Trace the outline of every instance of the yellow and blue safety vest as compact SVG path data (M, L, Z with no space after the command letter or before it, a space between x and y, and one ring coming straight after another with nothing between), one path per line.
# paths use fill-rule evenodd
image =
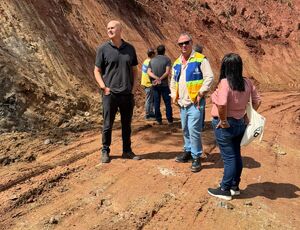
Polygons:
M197 52L193 52L195 53L189 58L186 69L186 85L188 90L189 96L192 101L196 101L195 100L201 87L203 83L203 75L201 69L201 64L205 57L203 54ZM178 99L179 94L178 89L179 91L179 79L180 79L182 64L180 56L174 63L172 69L172 75L175 81L176 91L176 99Z
M148 58L143 62L142 66L142 70L141 85L147 87L151 87L152 85L152 83L151 83L149 75L147 73L148 66L151 59L149 58Z

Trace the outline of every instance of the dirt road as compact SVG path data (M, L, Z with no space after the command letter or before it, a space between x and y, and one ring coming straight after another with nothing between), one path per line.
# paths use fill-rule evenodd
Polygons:
M160 126L151 122L133 121L133 150L144 158L140 161L125 160L120 158L122 142L118 123L113 133L112 158L111 164L100 164L100 136L98 130L78 134L70 134L67 141L63 135L59 144L50 143L43 137L29 139L25 134L14 133L7 137L3 136L1 146L9 148L13 156L21 153L16 150L26 149L28 156L25 160L11 162L0 167L0 229L201 229L281 229L297 229L300 225L300 187L300 153L299 148L300 126L300 92L272 92L263 94L263 104L259 111L268 119L263 141L242 149L244 165L241 186L242 192L241 196L229 202L221 201L208 195L207 187L217 186L222 175L223 166L218 149L215 144L208 116L203 137L205 153L203 157L203 169L197 174L190 173L190 163L180 165L174 161L175 156L182 152L182 137L178 114L174 124Z

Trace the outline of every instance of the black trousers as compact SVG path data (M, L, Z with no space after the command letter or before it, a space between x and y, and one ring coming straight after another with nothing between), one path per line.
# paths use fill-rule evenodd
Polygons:
M103 95L103 120L102 143L102 151L110 152L111 139L112 135L112 129L116 114L119 108L119 110L121 117L122 134L123 146L123 152L128 152L132 151L131 146L131 124L133 113L134 103L134 99L133 94L126 94L126 95L110 93L109 95Z

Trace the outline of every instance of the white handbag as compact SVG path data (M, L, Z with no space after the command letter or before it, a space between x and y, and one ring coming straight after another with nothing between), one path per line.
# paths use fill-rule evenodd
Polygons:
M254 140L259 138L259 141L261 141L263 137L264 128L266 120L266 118L261 115L256 111L253 108L252 103L252 99L250 94L250 100L247 105L246 110L247 116L249 119L249 123L246 128L245 132L241 141L241 146L245 146L252 142Z

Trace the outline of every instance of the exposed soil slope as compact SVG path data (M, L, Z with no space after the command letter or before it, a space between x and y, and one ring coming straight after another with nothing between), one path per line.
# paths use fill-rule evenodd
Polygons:
M66 0L42 1L27 0L23 1L12 0L0 2L1 19L0 42L0 124L1 130L29 130L56 127L71 129L78 124L82 127L99 122L99 97L92 73L96 47L107 39L105 27L108 21L113 18L119 19L124 24L124 38L135 45L140 63L145 57L146 49L150 46L154 47L161 43L167 45L167 54L173 59L180 54L175 42L180 31L189 31L194 37L194 41L205 45L204 53L208 56L217 77L221 58L228 52L239 52L245 61L245 75L256 79L262 89L299 89L300 58L299 39L299 1L241 1L173 1L169 0L159 1L142 0L114 1L109 0L99 1ZM137 108L143 104L143 94L140 88L137 97Z

